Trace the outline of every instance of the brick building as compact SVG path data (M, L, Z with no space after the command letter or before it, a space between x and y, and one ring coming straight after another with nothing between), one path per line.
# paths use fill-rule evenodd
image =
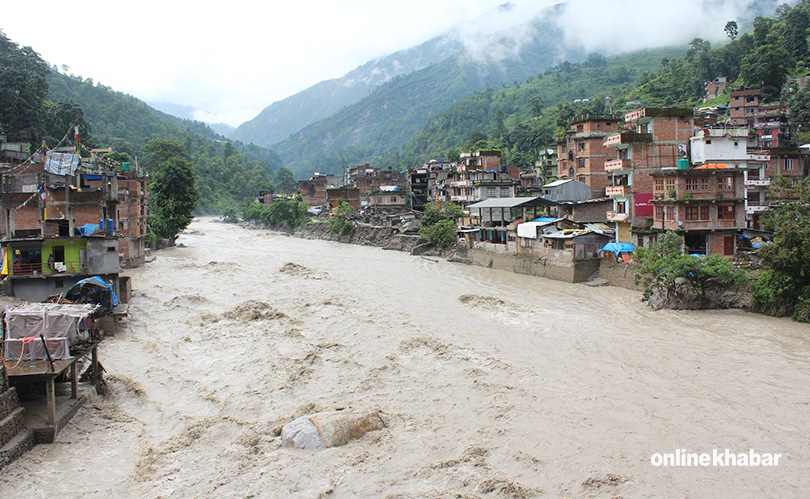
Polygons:
M604 167L605 162L615 158L616 149L605 145L604 140L607 136L615 134L618 130L620 120L617 116L609 115L598 115L586 114L575 118L570 124L570 128L565 134L563 139L558 145L558 153L557 175L559 179L572 179L589 185L591 192L590 197L597 198L604 196L606 187L610 184L608 175Z
M655 214L653 228L659 230L673 230L683 234L686 252L690 254L720 254L726 256L733 256L736 250L736 233L745 227L745 210L746 192L744 167L728 167L724 165L709 164L694 168L678 169L662 169L651 171L650 175L654 180L654 196Z
M616 159L604 163L604 168L612 178L605 194L614 199L613 209L606 214L608 221L615 223L616 237L617 242L628 242L640 246L646 246L655 239L655 233L652 229L653 215L653 182L650 172L664 168L676 168L679 160L688 163L687 152L694 125L693 110L686 108L643 108L626 114L624 130L606 137L603 144L617 151L613 154Z

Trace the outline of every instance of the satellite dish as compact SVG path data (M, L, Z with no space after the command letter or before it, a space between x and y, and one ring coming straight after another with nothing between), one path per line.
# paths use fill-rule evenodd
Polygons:
M682 227L683 225L683 221L679 220L676 223L676 224L678 227Z

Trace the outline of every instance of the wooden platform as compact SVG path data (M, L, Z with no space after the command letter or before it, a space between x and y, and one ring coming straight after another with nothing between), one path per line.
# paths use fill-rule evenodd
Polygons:
M95 366L98 362L97 348L99 342L95 342L83 353L67 359L54 360L51 364L50 360L25 360L16 365L8 367L7 374L10 382L45 382L45 397L40 404L39 414L45 414L44 421L45 426L39 430L38 439L41 434L51 435L49 439L41 440L52 442L58 432L72 417L81 405L78 380L78 371L77 362L88 355L92 355L92 361ZM69 370L70 375L69 396L63 395L58 396L54 380ZM21 400L21 404L28 409L27 405L36 402ZM37 430L37 426L31 429Z

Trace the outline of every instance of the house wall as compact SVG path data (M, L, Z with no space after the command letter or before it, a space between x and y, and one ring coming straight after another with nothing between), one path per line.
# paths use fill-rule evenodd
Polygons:
M88 277L87 275L73 275L75 276L56 277L34 276L22 278L11 279L12 295L25 301L41 302L51 296L66 292L79 281ZM112 282L114 290L118 295L118 274L107 274L99 276L107 282Z
M89 238L86 240L87 246L88 274L118 274L120 271L120 265L118 256L119 250L118 240L111 238Z
M517 273L541 277L568 282L582 282L588 279L599 270L599 260L585 260L577 262L572 262L567 266L557 265L551 262L526 255L518 255L505 253L497 253L481 249L469 249L467 254L473 264L486 267L510 271Z

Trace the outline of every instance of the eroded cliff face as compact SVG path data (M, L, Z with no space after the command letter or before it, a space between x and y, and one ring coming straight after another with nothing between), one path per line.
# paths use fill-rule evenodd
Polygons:
M753 303L751 291L749 286L731 286L717 282L707 281L702 289L692 284L686 279L678 278L673 286L666 288L657 286L652 289L647 301L652 308L658 310L664 309L681 310L726 309L749 309Z

